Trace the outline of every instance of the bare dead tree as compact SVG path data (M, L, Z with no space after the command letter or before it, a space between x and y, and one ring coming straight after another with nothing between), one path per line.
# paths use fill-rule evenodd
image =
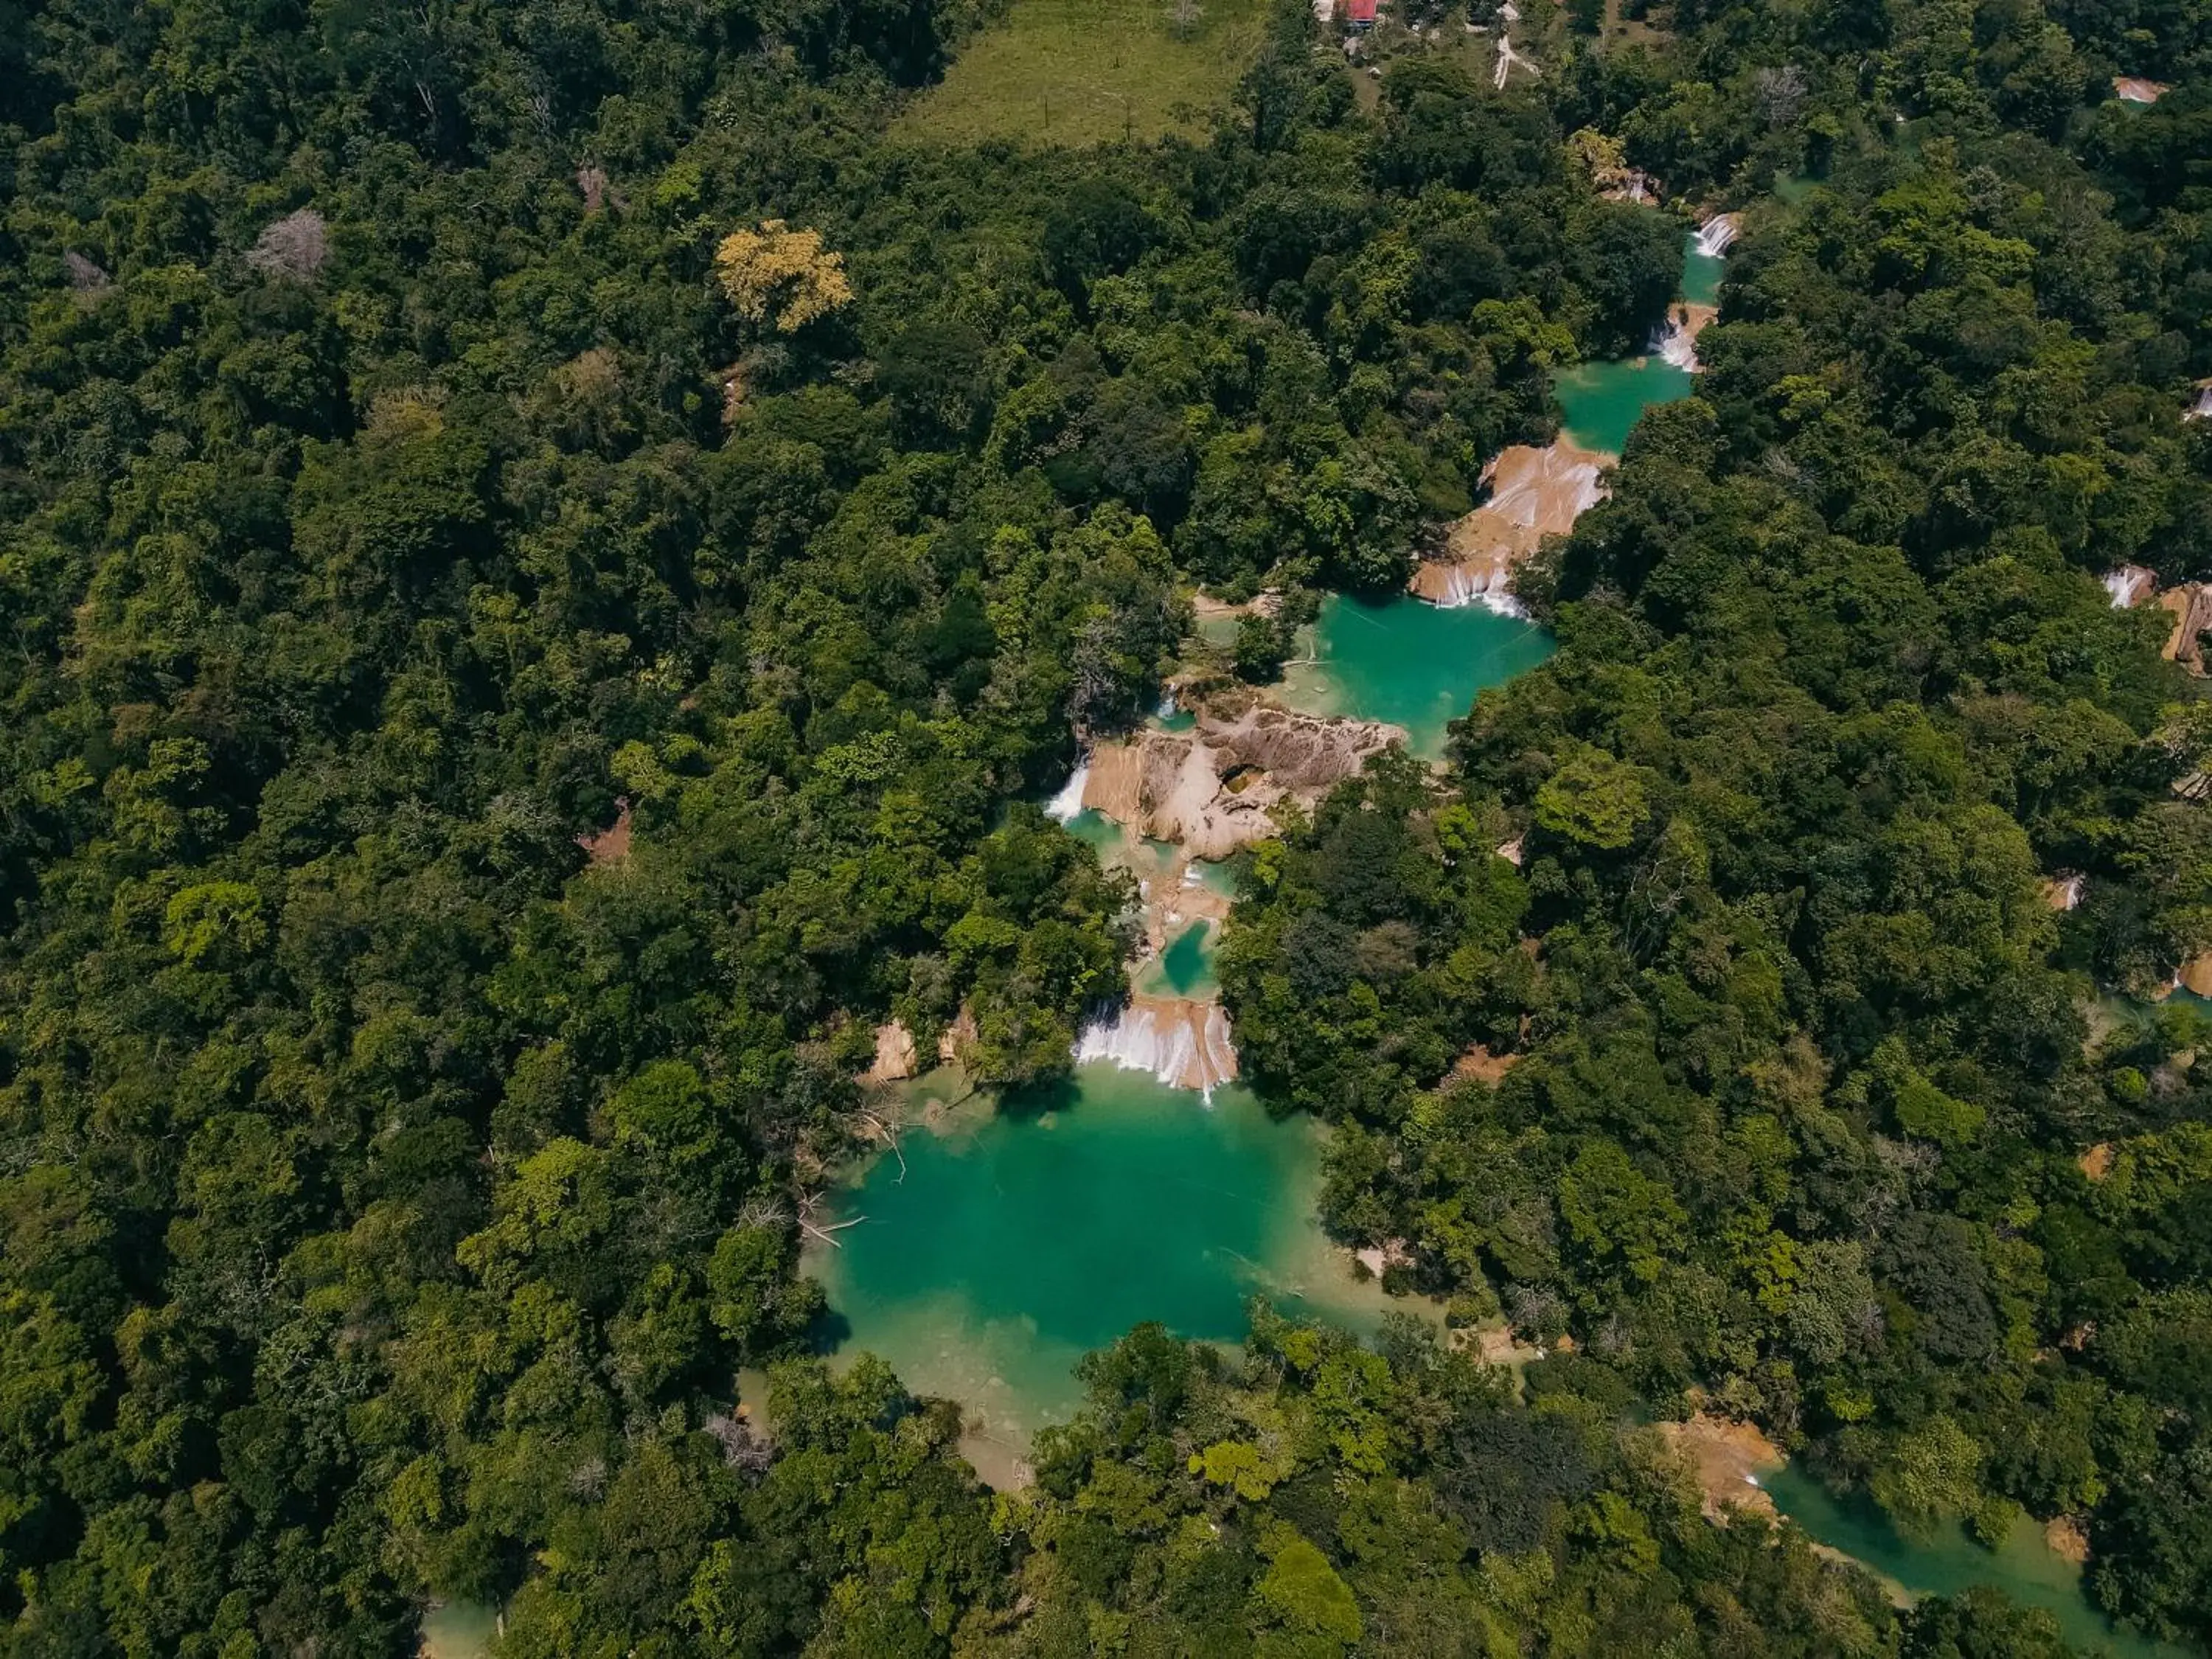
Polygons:
M817 1192L802 1196L798 1218L799 1226L805 1232L832 1248L842 1249L842 1243L833 1236L866 1219L866 1216L855 1216L841 1222L818 1225L813 1218L823 1195Z
M1759 68L1754 76L1754 92L1769 127L1784 127L1796 119L1809 91L1809 82L1803 70L1795 64Z
M323 217L311 208L301 208L267 225L245 257L247 265L259 272L302 283L311 282L319 273L328 257L328 231Z

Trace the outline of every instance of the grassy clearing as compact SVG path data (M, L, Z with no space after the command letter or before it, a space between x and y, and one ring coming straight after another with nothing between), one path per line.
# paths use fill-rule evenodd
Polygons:
M1200 0L1197 23L1180 39L1172 20L1173 0L1015 0L1008 18L983 32L957 58L942 83L923 94L900 120L898 131L910 138L960 145L994 137L1075 147L1201 131L1206 111L1227 105L1236 82L1261 43L1267 0Z

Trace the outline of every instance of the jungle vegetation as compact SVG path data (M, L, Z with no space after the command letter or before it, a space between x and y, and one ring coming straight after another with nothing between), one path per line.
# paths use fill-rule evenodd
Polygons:
M13 1656L403 1655L431 1600L503 1605L502 1655L2059 1653L2048 1621L1979 1594L1903 1613L1785 1528L1711 1525L1650 1428L1701 1393L1914 1526L2086 1516L2100 1602L2160 1636L2212 1639L2212 1030L2191 1006L2143 1000L2212 941L2212 719L2152 613L2112 609L2095 576L2131 561L2172 583L2212 574L2212 426L2178 419L2212 354L2212 10L2201 0L1674 0L1626 47L1564 28L1542 80L1498 91L1410 44L1364 98L1303 0L1280 0L1229 105L1186 134L1085 149L919 139L896 125L989 18L961 0L0 1L0 1651ZM1747 210L1698 395L1646 420L1601 507L1523 580L1559 655L1473 709L1445 775L1388 761L1254 854L1221 963L1247 1065L1272 1100L1336 1124L1328 1215L1347 1240L1406 1240L1407 1284L1573 1348L1510 1382L1406 1323L1372 1348L1265 1313L1237 1360L1145 1328L1086 1364L1091 1409L1039 1444L1035 1488L993 1495L957 1456L957 1407L807 1357L820 1296L795 1270L804 1204L865 1140L855 1077L894 1014L927 1045L967 1009L984 1083L1063 1068L1081 1012L1120 981L1127 882L1030 807L1077 746L1150 710L1187 635L1188 591L1393 589L1499 447L1553 432L1552 368L1638 349L1672 295L1685 220L1601 198L1567 139L1603 132L1676 196ZM737 1368L773 1368L772 1441L731 1413ZM1474 1043L1520 1060L1495 1083L1453 1069ZM2108 99L2117 73L2172 85L2147 109ZM2055 915L2040 881L2086 872L2080 908Z

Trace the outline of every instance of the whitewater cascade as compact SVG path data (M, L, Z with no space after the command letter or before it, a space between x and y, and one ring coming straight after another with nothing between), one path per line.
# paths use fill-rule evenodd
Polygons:
M1659 356L1672 367L1696 374L1700 368L1695 349L1695 337L1684 315L1671 313L1664 323L1654 331L1647 348L1648 353Z
M2106 573L2100 580L2114 608L2129 608L2156 590L2155 573L2143 567L2130 564L2124 565Z
M1070 823L1084 810L1084 798L1091 774L1090 762L1086 759L1079 763L1066 783L1047 802L1044 810L1048 817L1063 824Z
M1732 214L1717 214L1709 220L1694 234L1694 246L1696 253L1707 258L1721 258L1737 238L1739 226L1736 216Z
M1217 1002L1139 995L1084 1027L1073 1050L1077 1064L1107 1060L1122 1068L1146 1072L1165 1086L1198 1090L1209 1099L1213 1087L1238 1075L1226 1011Z
M2185 412L2184 420L2212 420L2212 384L2207 384L2200 387L2197 399Z
M1508 588L1510 569L1495 565L1462 564L1442 567L1432 598L1426 592L1422 595L1441 609L1455 609L1478 604L1501 616L1526 620L1528 611Z

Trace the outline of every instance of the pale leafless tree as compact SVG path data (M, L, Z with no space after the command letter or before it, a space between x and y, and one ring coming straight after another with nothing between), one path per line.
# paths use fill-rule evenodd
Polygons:
M1804 72L1795 64L1759 68L1754 74L1754 91L1765 118L1770 127L1785 127L1796 118L1810 88Z
M319 272L328 258L328 236L325 220L313 209L301 208L267 225L245 257L247 264L258 272L301 283L312 282Z

